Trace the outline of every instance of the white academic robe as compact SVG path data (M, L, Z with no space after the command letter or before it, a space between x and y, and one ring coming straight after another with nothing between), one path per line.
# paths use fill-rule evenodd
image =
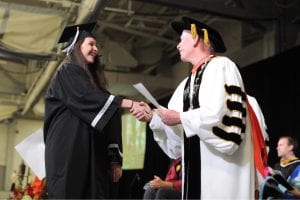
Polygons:
M201 159L201 199L205 199L209 200L216 199L236 199L240 200L245 199L254 199L255 189L255 172L251 131L251 124L248 114L244 118L241 113L227 108L226 100L230 99L239 102L243 102L243 107L247 109L246 103L239 95L229 95L225 89L225 85L230 86L232 85L240 87L242 91L245 91L242 79L236 66L232 61L225 57L214 57L208 64L203 73L202 80L199 91L199 98L200 108L195 109L183 112L183 93L187 78L182 81L177 88L169 101L168 108L180 112L181 124L176 126L167 126L161 120L158 114L154 113L153 117L150 123L150 128L153 130L154 138L166 154L173 158L177 158L182 155L183 166L184 168L184 152L182 151L184 143L183 136L184 132L188 138L197 134L200 139ZM217 126L228 132L235 132L241 136L242 141L239 145L231 141L225 140L219 137L213 133L212 128ZM226 126L221 122L224 115L240 117L246 125L245 133L242 133L240 128L233 126ZM193 83L193 77L191 82Z
M265 141L269 141L269 136L267 132L267 126L265 121L264 116L260 107L255 97L248 95L247 94L247 98L257 118L260 126L260 128L262 132L263 137Z

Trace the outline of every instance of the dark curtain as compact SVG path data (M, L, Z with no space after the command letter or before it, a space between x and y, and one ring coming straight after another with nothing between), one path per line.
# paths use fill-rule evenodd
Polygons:
M300 106L300 76L299 72L300 64L298 63L300 56L300 46L294 48L262 61L241 68L241 72L244 80L247 93L255 97L259 103L265 117L266 123L268 127L268 132L270 139L269 165L273 166L278 160L276 148L279 137L283 135L288 135L296 138L300 143L300 128L298 125Z

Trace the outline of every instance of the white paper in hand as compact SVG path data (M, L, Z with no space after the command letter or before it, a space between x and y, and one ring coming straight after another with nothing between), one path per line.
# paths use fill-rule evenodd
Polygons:
M31 135L15 146L15 148L20 155L26 163L38 178L41 180L46 177L45 176L45 161L44 157L45 147L43 137L43 133L42 129L39 129Z
M151 94L145 87L142 83L136 83L138 84L134 84L133 87L137 90L149 101L157 108L160 109L158 108L163 108L163 106L159 105L159 104L156 100Z

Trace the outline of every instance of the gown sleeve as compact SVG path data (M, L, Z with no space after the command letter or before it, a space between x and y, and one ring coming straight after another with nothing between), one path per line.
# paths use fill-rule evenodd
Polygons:
M79 118L98 130L101 131L119 107L121 101L121 97L114 96L105 91L94 88L90 82L87 75L81 67L76 65L68 64L64 64L58 71L49 91L49 99L55 101L57 97L57 99L61 102L75 115Z
M288 178L287 181L294 187L298 190L300 190L300 165L298 165L291 174Z
M204 71L199 91L199 100L200 108L195 109L184 112L180 112L180 116L183 128L187 137L191 137L195 135L198 135L201 141L212 147L218 151L225 154L232 155L238 148L245 136L246 122L246 102L243 83L238 69L234 63L225 57L217 57L212 59Z
M154 139L158 144L163 151L172 159L176 159L180 157L181 157L181 141L182 129L179 128L181 127L175 126L166 126L161 120L161 119L158 114L154 112L153 117L149 125L153 132Z
M109 129L108 134L109 132L108 139L109 137L108 151L108 155L110 163L119 163L121 166L123 162L122 145L122 131L121 114L121 110L119 109L113 116L107 126L105 127Z

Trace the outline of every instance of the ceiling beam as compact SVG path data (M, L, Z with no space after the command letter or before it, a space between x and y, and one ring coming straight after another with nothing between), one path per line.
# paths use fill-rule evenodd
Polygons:
M106 20L109 21L113 19L117 14L116 12L109 12L111 13L107 16ZM127 1L125 0L119 0L118 2L118 6L121 7L127 3ZM105 25L104 27L103 25L99 27L98 32L100 33L105 29ZM105 8L104 9L105 11Z
M272 9L264 9L266 10L261 9L261 13L260 14L258 9L256 12L247 9L235 7L226 6L222 4L218 3L215 3L211 1L188 0L149 0L148 2L152 3L156 3L160 4L165 5L176 7L180 9L185 9L193 11L201 11L207 13L225 17L229 18L238 19L250 20L253 19L259 20L260 19L262 20L273 19L275 18Z
M176 45L177 43L176 41L164 38L165 37L156 36L156 35L143 32L142 32L135 30L126 28L118 25L105 22L98 20L98 22L100 25L100 26L104 25L103 26L118 30L120 31L129 33L135 35L152 39L165 43L170 44Z
M163 76L151 76L151 75L128 73L114 72L106 71L105 73L108 80L113 83L109 90L112 94L117 94L123 96L129 97L137 100L138 99L140 100L144 98L132 85L140 82L144 84L145 86L154 97L155 98L161 98L162 94L160 92L158 95L157 91L162 91L168 95L170 94L166 91L173 91L176 86L178 83L175 82L174 78Z
M100 12L105 6L109 1L110 0L83 0L80 7L78 12L79 14L76 20L76 22L80 22L80 23L84 22L85 23L89 22L93 22L97 19Z
M156 87L158 87L166 89L173 89L174 87L174 83L173 85L174 80L172 78L164 76L159 76L147 75L143 75L139 74L131 73L113 72L107 71L105 73L109 81L114 83L130 85L135 84L138 82L142 82L146 84L151 84L151 86Z
M19 106L24 104L25 102L25 95L13 94L5 93L1 93L0 91L0 105L15 105Z
M0 63L0 73L1 73L10 81L17 87L15 88L19 88L21 90L19 91L24 91L25 88L24 87L21 82L20 82L11 76L11 74L6 71Z

